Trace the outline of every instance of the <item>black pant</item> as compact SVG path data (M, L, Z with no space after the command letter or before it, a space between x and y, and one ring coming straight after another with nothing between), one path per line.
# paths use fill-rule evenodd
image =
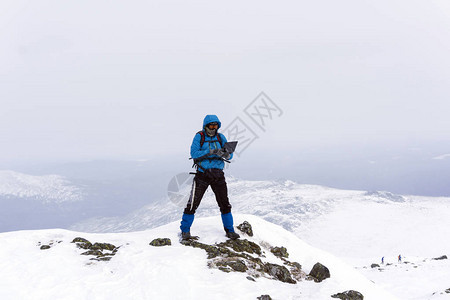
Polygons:
M231 206L229 202L227 189L227 185L225 179L224 172L220 169L207 169L204 173L198 171L195 175L191 192L189 200L186 207L184 211L185 214L194 214L200 203L204 194L210 185L214 193L222 214L231 213Z

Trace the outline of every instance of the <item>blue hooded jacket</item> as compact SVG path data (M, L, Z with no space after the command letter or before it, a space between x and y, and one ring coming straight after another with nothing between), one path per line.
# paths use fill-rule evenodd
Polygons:
M210 153L210 149L218 149L222 148L227 141L224 135L218 132L221 126L221 123L219 119L216 115L208 115L204 118L202 130L204 133L205 141L202 147L200 147L201 135L197 133L194 138L192 143L190 152L193 159L199 158ZM198 171L203 172L202 168L206 170L207 169L224 169L224 161L216 159L208 160L210 159L205 159L199 163L201 168L198 168ZM218 129L216 135L220 135L220 137L222 144L220 144L216 136L211 137L207 135L205 129L206 125L213 122L218 122ZM219 156L215 155L211 155L210 158L219 158ZM232 159L233 155L232 153L229 159Z

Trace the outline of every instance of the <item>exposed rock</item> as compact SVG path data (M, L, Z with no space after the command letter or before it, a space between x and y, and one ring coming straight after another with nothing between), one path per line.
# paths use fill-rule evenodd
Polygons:
M250 223L246 221L244 221L244 222L236 227L242 232L252 237L253 236L253 232L252 227Z
M52 248L55 243L59 243L58 244L62 242L63 241L54 241L53 240L49 241L47 244L43 244L40 242L38 242L37 246L40 247L40 250L46 250Z
M256 281L256 280L251 276L247 276L246 278L251 281L257 282Z
M80 254L83 255L88 255L99 256L103 256L103 255L102 251L98 250L89 250Z
M270 263L266 263L264 266L264 271L267 273L280 281L288 283L295 284L296 282L294 279L293 280L289 271L286 267L275 264Z
M112 257L113 256L104 256L102 257L100 256L96 258L92 258L89 260L102 261L110 261Z
M223 271L226 271L222 269L225 269L230 268L235 271L240 272L244 272L248 270L248 269L244 261L240 259L232 258L230 259L225 259L221 260L215 264Z
M228 240L224 242L212 245L205 244L194 240L183 240L179 242L184 245L206 250L209 260L207 265L211 268L215 268L225 272L244 272L252 276L250 280L254 280L253 277L262 277L270 278L284 282L294 284L296 283L292 276L298 280L306 278L306 274L301 269L301 265L294 262L290 262L283 258L284 264L290 267L292 274L287 267L262 261L262 251L260 246L253 242L245 240Z
M90 243L88 240L80 237L76 237L78 238L74 238L72 242L73 243Z
M434 260L444 260L449 258L445 255L435 258L432 259Z
M330 272L328 268L320 263L316 263L309 274L312 278L313 277L316 282L320 282L328 278L330 278Z
M450 295L450 288L446 290L445 289L445 293L449 293Z
M292 262L285 260L284 264L289 266L290 267L290 271L295 280L300 281L306 278L306 274L302 271L302 267L299 263L295 262Z
M338 298L342 300L363 300L364 298L364 296L360 293L356 291L352 290L351 290L335 294L330 297L334 298Z
M279 257L288 258L289 256L289 255L286 248L284 247L274 247L270 250L275 256Z
M92 245L92 243L85 239L80 237L76 237L72 242L72 243L76 243L77 247L83 249L90 249L90 248Z
M190 246L195 248L199 248L204 250L206 251L208 255L208 259L211 259L216 257L220 255L221 253L219 247L217 247L199 242L195 240L182 240L180 243L186 246ZM225 252L226 252L226 250L230 251L227 249L221 249Z
M113 245L108 243L95 243L89 248L92 250L107 250L112 251L116 249L116 246Z
M271 295L260 295L262 296L256 298L259 300L271 300L273 299L269 296Z
M151 246L158 246L156 247L163 246L170 246L171 244L171 240L168 238L159 238L155 239L151 242L150 243Z
M236 240L228 240L217 245L220 247L229 247L233 249L234 251L241 252L255 253L259 255L261 255L261 247L255 243L247 240L245 239L240 239Z
M373 263L372 265L371 263L371 268L378 268L381 266L378 264Z
M92 244L91 242L86 239L78 237L71 242L76 244L78 248L88 250L80 254L83 255L87 255L96 256L96 258L91 258L91 260L102 261L109 261L117 252L119 248L112 244L108 243L96 243Z

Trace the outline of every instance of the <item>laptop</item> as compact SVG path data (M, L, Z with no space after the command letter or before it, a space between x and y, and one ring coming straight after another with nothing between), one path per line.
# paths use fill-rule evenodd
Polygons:
M235 151L238 141L232 141L230 142L226 142L223 147L228 153L233 153Z

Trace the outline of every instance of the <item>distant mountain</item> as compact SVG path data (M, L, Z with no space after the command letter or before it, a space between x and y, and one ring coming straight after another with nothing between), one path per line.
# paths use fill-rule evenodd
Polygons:
M151 230L118 234L90 234L57 229L0 233L0 254L4 259L0 260L0 299L162 299L241 299L246 300L268 295L274 299L331 299L331 295L353 290L360 293L368 300L389 300L395 298L380 287L371 282L354 269L327 252L312 247L282 228L254 216L235 214L237 224L247 220L253 227L254 236L250 237L241 232L242 238L234 243L226 240L222 229L218 225L221 221L219 216L207 218L197 218L199 240L189 246L178 243L177 221ZM330 277L316 283L309 274L318 262L327 268ZM170 239L171 245L155 247L148 244L158 238ZM279 251L284 247L283 257L274 255ZM71 242L76 238L80 247ZM223 251L212 251L218 247Z
M341 190L321 186L300 184L290 181L253 181L239 180L235 178L227 178L230 201L233 207L233 212L242 213L247 213L259 216L270 222L283 226L286 230L295 231L304 226L305 222L334 211L342 204L354 201L361 202L393 203L406 201L405 197L387 192L373 191L374 192ZM70 229L91 232L124 232L149 229L180 219L184 206L188 199L191 183L186 181L179 193L185 197L173 197L172 195L157 202L153 203L131 213L124 217L110 218L96 218L73 225ZM196 214L200 217L217 215L219 212L212 189L208 189Z
M100 176L87 179L52 174L48 175L33 175L7 170L1 170L0 176L0 232L6 231L54 228L65 228L77 222L96 216L111 216L122 215L141 207L143 203L149 203L149 197L142 191L148 188L142 180L136 183L133 179L106 179Z
M63 177L58 175L53 175L35 176L7 170L0 170L0 199L11 198L35 200L44 204L59 204L65 202L73 202L83 200L83 190L79 187L75 186Z
M0 231L25 230L53 228L67 228L73 224L89 218L101 216L108 217L127 214L151 202L154 197L150 192L155 185L161 186L159 182L153 182L144 174L139 173L141 169L133 164L136 172L128 173L128 164L123 165L103 163L78 164L61 167L50 172L52 168L48 170L31 171L34 175L27 174L20 172L5 170L0 170L0 218Z

